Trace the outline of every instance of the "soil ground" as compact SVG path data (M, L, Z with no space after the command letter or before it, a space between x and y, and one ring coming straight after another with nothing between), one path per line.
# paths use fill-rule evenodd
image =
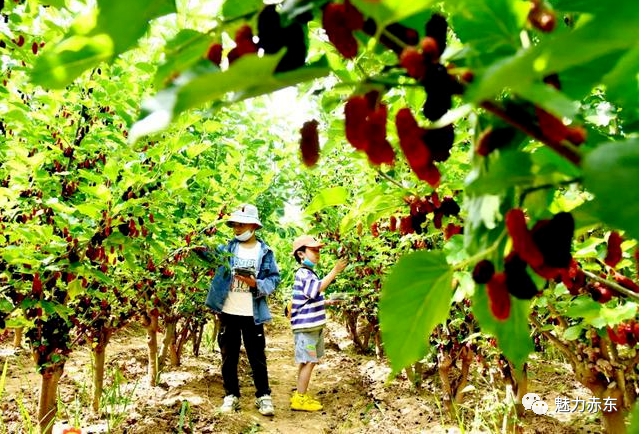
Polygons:
M144 330L138 327L130 327L115 336L107 349L106 385L101 415L92 415L89 409L91 393L91 360L87 349L75 351L66 366L59 388L59 412L54 434L73 423L81 426L83 433L153 434L166 433L404 433L496 433L503 432L565 434L601 432L597 413L554 413L554 398L562 396L587 400L590 394L573 379L571 368L559 361L530 363L529 391L538 393L552 409L547 415L538 415L530 411L513 427L505 425L505 387L496 387L497 381L480 376L480 366L474 363L465 401L459 408L459 418L453 418L443 409L439 375L428 376L417 390L402 376L389 380L389 369L384 360L356 354L342 325L331 321L326 331L326 356L314 371L309 392L323 403L325 409L316 413L295 412L289 409L289 398L296 384L291 332L285 319L280 317L266 328L268 366L276 414L272 417L261 416L254 406L254 392L250 369L245 356L241 355L239 374L242 395L240 412L229 415L216 414L224 394L220 372L220 356L209 337L204 340L199 357L194 357L187 347L180 367L164 367L157 387L150 387L146 379L146 347ZM1 422L0 433L35 433L39 380L27 350L14 350L10 341L0 342L0 365L8 359L8 371L4 391L0 397Z

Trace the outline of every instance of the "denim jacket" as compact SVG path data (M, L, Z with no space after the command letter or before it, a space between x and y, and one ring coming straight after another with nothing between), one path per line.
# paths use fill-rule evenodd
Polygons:
M257 288L253 293L253 316L256 325L268 322L272 319L267 302L267 296L274 292L281 280L273 251L266 243L259 239L260 249L257 262L258 266L258 273L256 278ZM205 304L216 313L221 313L232 282L231 263L232 259L230 255L217 270L212 280ZM226 245L219 246L216 250L217 254L237 254L239 242L234 239ZM198 256L211 260L212 256L210 252L204 252Z

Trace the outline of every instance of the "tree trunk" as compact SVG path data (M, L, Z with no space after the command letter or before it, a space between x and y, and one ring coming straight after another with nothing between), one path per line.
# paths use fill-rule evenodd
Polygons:
M174 344L176 337L177 319L173 319L169 320L165 319L165 330L161 352L158 358L158 365L161 369L165 364L168 354L173 351L172 347ZM173 355L169 356L173 359Z
M351 337L357 351L362 351L363 345L359 335L358 324L358 314L353 312L345 313L346 317L346 323L348 331Z
M103 390L104 378L105 350L105 346L99 344L92 350L94 366L93 385L93 395L92 408L95 413L98 413L100 406L101 398Z
M171 366L180 366L181 362L181 358L183 349L185 343L190 340L193 333L191 329L192 325L192 321L189 319L187 319L184 324L183 328L178 332L177 330L174 342L171 348L170 356Z
M200 323L198 327L197 333L194 334L193 339L193 355L196 357L200 356L199 355L199 350L201 345L204 332L205 325L204 323Z
M625 418L625 407L623 403L623 399L624 395L618 387L613 388L608 388L604 390L600 397L600 402L604 403L606 398L609 398L609 402L615 403L616 411L604 411L606 410L602 405L601 412L603 419L603 424L606 434L625 433L626 431Z
M522 416L525 412L525 408L522 403L522 400L528 389L527 370L527 363L524 363L522 371L520 374L516 374L517 383L516 398L515 398L518 416Z
M146 328L147 330L148 358L148 379L150 387L155 387L158 373L158 344L157 340L158 320L158 316L151 316L149 323Z
M464 346L459 354L459 358L461 359L461 375L459 380L455 388L454 393L454 401L458 404L463 403L463 390L468 382L469 369L473 359L473 352L466 346Z
M23 327L19 327L14 329L14 337L13 344L15 348L21 348L22 344L23 331Z
M51 434L57 411L57 405L56 401L58 382L64 370L64 363L60 363L44 368L41 374L41 388L40 392L38 418L39 422L40 434Z
M220 330L220 320L218 316L214 316L214 324L213 337L212 341L213 341L211 350L213 352L217 344L217 337Z
M450 372L454 363L452 359L449 354L444 354L440 357L438 357L438 371L440 379L441 379L442 387L445 396L444 403L445 407L451 416L455 418L455 410L451 385L450 380Z

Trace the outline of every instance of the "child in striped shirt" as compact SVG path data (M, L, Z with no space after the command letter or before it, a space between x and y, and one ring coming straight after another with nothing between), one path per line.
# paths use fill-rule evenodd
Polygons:
M320 258L320 249L324 245L308 235L304 235L297 238L293 243L293 255L301 266L295 274L292 298L291 317L290 321L294 333L295 355L295 360L298 364L298 373L297 390L291 398L290 402L292 410L317 411L323 408L320 402L312 398L306 393L309 385L313 368L324 354L323 328L326 322L324 291L342 270L348 265L346 259L339 259L329 273L322 279L313 271L313 267L317 264Z

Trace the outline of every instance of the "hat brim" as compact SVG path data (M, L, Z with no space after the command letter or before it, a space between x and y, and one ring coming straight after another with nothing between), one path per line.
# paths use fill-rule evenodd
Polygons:
M301 245L296 247L292 250L292 254L296 255L296 252L302 248L321 248L325 246L325 244L324 243L316 242L311 242L313 243L303 244Z
M261 222L257 219L249 217L235 217L228 219L225 224L228 226L231 226L231 223L252 224L258 225L258 229L263 227Z
M305 244L304 247L313 248L321 248L325 246L325 244L320 242L311 242L313 243Z

